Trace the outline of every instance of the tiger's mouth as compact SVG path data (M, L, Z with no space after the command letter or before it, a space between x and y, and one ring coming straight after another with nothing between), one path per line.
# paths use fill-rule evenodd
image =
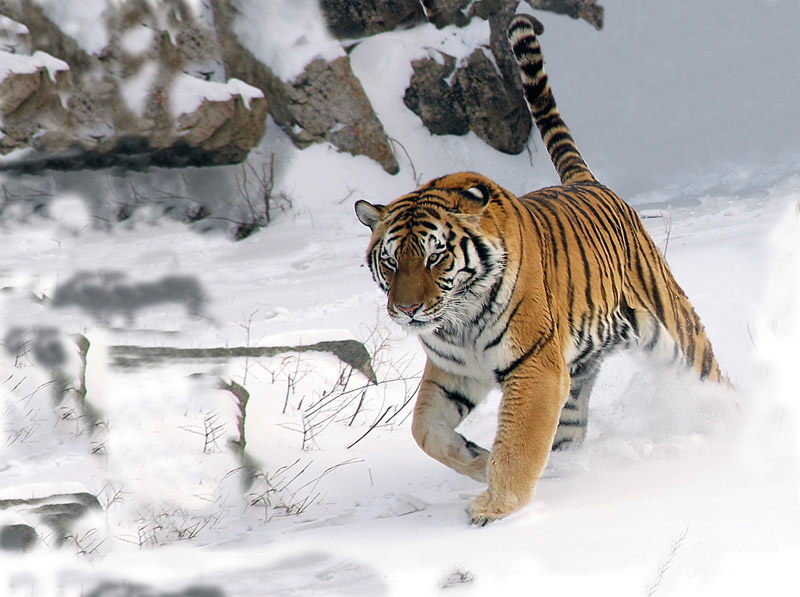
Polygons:
M403 314L393 313L390 310L390 315L393 320L408 332L417 334L432 330L436 328L440 325L440 321L436 318L425 317L425 316L420 317L416 316L412 317Z
M388 308L388 312L392 320L399 325L408 333L417 335L435 331L443 325L448 319L446 307L441 305L428 311L422 308L412 315L403 312L390 306Z

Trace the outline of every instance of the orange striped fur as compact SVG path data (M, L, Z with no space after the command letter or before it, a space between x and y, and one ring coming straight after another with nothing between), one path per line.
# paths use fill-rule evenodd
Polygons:
M633 209L592 176L558 110L546 76L537 36L543 29L533 17L517 16L509 26L509 38L519 65L527 102L563 184L517 197L482 174L463 172L438 178L385 206L360 201L356 205L357 216L373 231L366 259L375 280L387 294L389 315L409 332L417 334L428 359L415 408L412 432L417 442L430 456L489 487L470 503L470 522L481 525L514 512L529 500L551 450L582 441L588 425L588 398L602 359L617 348L638 346L695 372L701 380L724 381L701 322ZM455 431L464 418L498 385L503 391L496 438L490 450L478 446Z

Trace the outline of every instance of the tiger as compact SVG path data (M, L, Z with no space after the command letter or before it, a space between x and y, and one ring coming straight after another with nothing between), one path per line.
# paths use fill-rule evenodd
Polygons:
M539 41L544 26L530 15L517 15L507 30L528 106L562 184L516 196L492 180L475 172L460 172L433 179L416 190L384 205L361 200L354 204L357 219L371 230L366 262L376 283L386 295L389 317L418 339L427 358L413 413L411 435L425 453L454 470L488 486L468 505L469 523L482 526L517 511L530 500L552 450L579 444L587 433L589 397L603 359L618 348L639 347L710 382L726 382L699 318L634 209L593 177L557 107L544 67ZM494 442L489 451L456 432L456 428L498 385L502 393Z

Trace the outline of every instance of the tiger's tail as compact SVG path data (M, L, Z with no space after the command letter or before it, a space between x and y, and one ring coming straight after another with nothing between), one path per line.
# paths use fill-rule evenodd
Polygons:
M515 58L520 68L522 82L527 103L554 165L563 184L596 180L579 152L570 132L559 112L544 69L544 62L537 36L543 33L545 27L536 19L528 15L517 15L510 24L507 33Z

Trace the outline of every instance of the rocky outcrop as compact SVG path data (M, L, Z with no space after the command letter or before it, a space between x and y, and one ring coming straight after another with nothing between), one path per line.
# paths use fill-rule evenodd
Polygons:
M413 26L426 20L441 28L449 25L464 26L474 17L486 19L506 6L519 4L519 0L408 0L349 0L345 2L338 0L320 0L320 5L331 32L341 39L360 38L395 29ZM596 0L525 0L532 8L554 12L585 20L598 29L602 28L603 8L596 4Z
M16 521L0 525L0 550L24 552L33 548L37 543L39 538L35 528L23 522L16 522Z
M37 136L44 134L47 138L40 141L47 143L61 130L68 126L69 116L61 101L61 95L72 88L71 75L68 64L40 51L31 56L18 55L0 51L0 63L6 66L0 72L0 111L3 135L0 139L0 152L6 153L20 146L30 146Z
M396 173L399 168L386 135L360 83L353 73L346 55L327 61L321 58L312 60L298 77L292 80L283 80L244 46L234 31L233 23L237 13L230 0L212 0L217 35L225 68L231 75L249 82L262 90L270 105L270 112L274 119L301 149L315 142L327 141L339 149L357 155L365 155L377 161L387 172Z
M109 4L103 19L110 36L107 45L98 52L90 54L49 19L41 7L30 0L0 2L5 21L4 37L18 40L12 49L24 53L29 42L35 53L3 56L2 63L8 65L0 89L0 112L4 123L0 149L4 153L27 147L36 150L19 160L6 161L3 167L29 170L43 167L69 169L118 166L139 168L149 166L217 165L241 162L264 135L267 105L262 92L238 80L213 81L225 74L213 72L215 46L213 31L177 2L166 4L138 2Z
M439 52L440 60L428 58L412 62L413 74L404 96L404 102L407 107L420 117L428 130L437 135L465 135L469 130L469 120L464 108L448 83L455 70L456 62L455 57Z
M462 26L475 17L490 21L490 37L486 46L478 48L458 64L453 57L441 53L412 63L414 73L404 96L405 105L418 116L432 133L461 135L471 131L495 149L515 155L524 149L532 126L514 61L504 32L519 4L520 0L480 0L472 3L462 0L424 0L426 18L438 27L453 25ZM599 29L602 25L603 9L595 4L595 0L525 0L533 7L584 19Z
M32 549L42 537L47 537L55 547L63 544L71 534L74 524L82 517L93 511L98 511L102 509L97 497L77 483L68 483L69 491L62 491L58 484L48 484L44 483L5 488L0 496L0 548L11 551L26 551Z
M486 47L477 49L458 65L453 57L440 53L436 56L412 63L414 74L404 97L405 105L418 115L429 130L435 134L465 134L470 130L492 147L506 153L515 154L523 151L531 130L531 122L513 59L506 39L505 28L519 3L515 0L497 1L491 7L484 3L473 5L471 10L483 9L482 15L489 20L491 34ZM451 6L449 14L456 9Z
M495 68L493 63L482 50L476 50L469 57L464 67L458 70L454 78L453 91L469 117L470 129L491 146L506 153L515 154L522 151L527 141L531 128L529 115L521 93L516 91L512 81L505 79Z
M583 19L600 31L603 25L604 10L602 6L596 4L596 0L525 0L533 8L567 15L576 19Z
M359 38L414 25L425 21L422 6L419 0L349 0L345 2L338 0L320 0L320 5L331 32L340 39Z
M53 21L53 5L29 0L0 0L0 87L0 155L25 148L34 150L0 162L0 168L22 170L121 167L225 165L242 162L265 134L267 112L299 148L326 141L342 151L370 157L392 174L399 170L391 143L351 67L346 50L365 36L430 21L438 27L463 26L476 18L490 21L491 36L487 43L459 61L442 53L416 63L404 100L434 134L464 134L470 130L501 152L519 153L527 140L530 124L505 36L505 27L521 0L371 0L279 2L239 13L237 0L211 0L210 4L179 0L110 2L95 22L81 24L86 29L97 29L102 35L87 36L85 30L68 33ZM526 0L530 6L582 18L600 29L604 11L592 0ZM291 6L302 17L308 11L313 21L308 32L289 26L299 39L282 39L279 28L265 34L260 23L243 34L254 13L270 22ZM295 61L300 47L314 48L326 35L326 23L336 51L305 55L300 69L284 72L283 63ZM267 46L274 59L268 60L254 46Z
M520 0L422 0L427 19L438 27L442 27L453 24L463 26L474 16L486 19L512 4L516 6ZM579 19L583 19L598 29L602 28L603 8L597 5L595 0L524 0L533 8L563 14Z
M223 362L239 358L263 358L291 352L303 353L308 352L324 352L332 354L348 365L362 373L371 383L376 384L377 380L372 367L370 355L363 343L350 339L325 341L306 345L294 346L191 348L128 346L112 346L109 350L112 366L125 369L138 368L171 362L192 362L196 363Z

